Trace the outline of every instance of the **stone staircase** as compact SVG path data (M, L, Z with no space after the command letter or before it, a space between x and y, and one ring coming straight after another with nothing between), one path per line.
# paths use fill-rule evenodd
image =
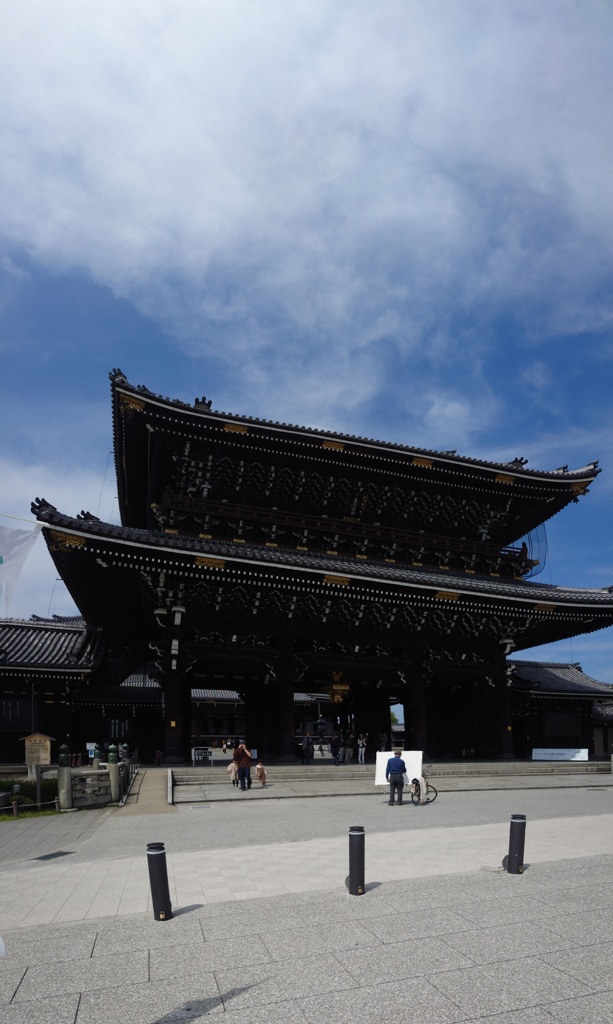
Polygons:
M586 762L534 762L530 761L452 762L425 762L428 777L432 779L457 778L565 775L611 773L611 761ZM273 763L266 765L269 780L277 782L324 782L359 781L371 778L374 771L374 763L370 762L363 766L354 763L336 766L329 761L323 764L314 763L310 765ZM228 761L216 765L200 768L177 766L172 769L174 786L194 786L228 784L226 769Z

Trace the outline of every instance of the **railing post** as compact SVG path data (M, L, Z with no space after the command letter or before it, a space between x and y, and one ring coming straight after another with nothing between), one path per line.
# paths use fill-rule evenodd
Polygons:
M72 771L70 767L60 767L58 769L58 794L61 809L66 810L71 809L73 805L72 796Z
M120 798L120 773L119 766L116 762L112 763L109 755L109 762L108 767L110 787L111 801L113 803L118 803Z

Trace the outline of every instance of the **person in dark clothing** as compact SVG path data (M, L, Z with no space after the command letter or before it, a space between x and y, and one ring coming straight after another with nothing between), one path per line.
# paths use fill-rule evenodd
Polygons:
M309 764L313 758L314 752L314 746L310 733L307 733L305 737L302 740L302 764Z
M402 750L398 749L394 751L394 756L387 761L386 770L386 779L390 784L389 806L393 806L395 801L395 793L398 792L398 805L402 804L404 780L404 776L406 772L406 766L401 757Z
M233 759L237 766L238 772L238 780L241 790L244 791L251 788L252 783L251 776L251 770L252 758L251 751L247 749L244 743L240 743L234 750Z

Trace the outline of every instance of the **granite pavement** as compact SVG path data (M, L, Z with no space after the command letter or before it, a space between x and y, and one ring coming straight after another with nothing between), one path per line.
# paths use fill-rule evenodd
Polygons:
M124 1024L158 1024L218 1017L228 1024L387 1022L521 1024L613 1022L613 823L612 790L593 791L589 785L557 796L553 788L536 793L484 794L456 793L428 808L388 808L379 795L264 802L237 795L238 802L169 810L147 796L142 777L138 814L122 808L57 816L41 833L30 827L27 844L16 837L23 822L0 822L0 928L8 954L0 963L0 1019L3 1024ZM145 852L147 841L165 840L173 918L163 922L153 920ZM356 822L366 827L366 893L358 897L347 894L347 826ZM508 807L528 813L524 874L508 875L501 866L508 844Z

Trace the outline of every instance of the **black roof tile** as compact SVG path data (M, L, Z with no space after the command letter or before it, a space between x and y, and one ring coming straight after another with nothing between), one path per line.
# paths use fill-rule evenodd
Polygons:
M30 620L0 620L0 669L19 671L51 670L64 673L91 671L99 660L101 640L97 632L89 630L82 619L68 620L45 620L34 617Z
M529 469L525 467L526 460L518 458L503 462L496 462L458 455L453 451L443 451L421 448L354 435L350 435L281 422L212 410L209 403L203 403L198 400L193 405L153 393L143 385L135 386L129 383L120 370L116 369L109 374L113 389L131 392L143 400L165 405L176 412L188 413L197 418L202 417L245 424L344 442L376 447L392 452L432 458L460 466L491 469L504 473L535 478L565 480L592 479L599 473L598 460L575 470L569 470L566 466L547 471Z
M371 560L364 560L284 549L173 535L97 522L93 524L64 515L46 501L37 499L32 505L32 513L45 524L61 526L78 535L94 536L149 549L160 549L190 556L209 555L231 561L282 567L287 569L308 570L390 584L396 583L445 591L531 601L584 605L595 604L613 608L613 587L586 589L557 586L523 579L513 580L481 575L414 567Z
M529 661L522 661L509 659L508 664L515 668L514 685L522 683L521 688L533 692L569 694L592 696L606 696L613 699L613 684L604 683L587 676L583 671L579 663L556 663Z

